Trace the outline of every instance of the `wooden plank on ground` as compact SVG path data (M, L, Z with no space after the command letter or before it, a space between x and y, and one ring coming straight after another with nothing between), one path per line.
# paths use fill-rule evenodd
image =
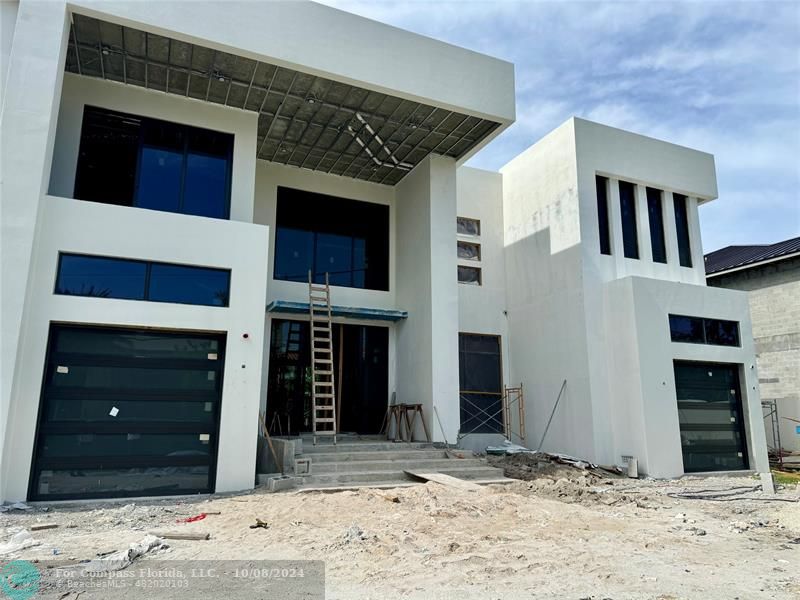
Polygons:
M210 538L210 534L205 532L182 532L160 531L151 531L150 534L165 539L188 540L207 540Z
M406 474L412 477L428 481L432 481L444 485L468 491L476 491L482 489L478 484L437 472L421 472L405 470Z

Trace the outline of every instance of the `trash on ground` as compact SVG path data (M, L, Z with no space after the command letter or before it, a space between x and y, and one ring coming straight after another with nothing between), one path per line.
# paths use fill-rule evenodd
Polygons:
M186 518L177 520L178 523L190 523L202 520L206 518L208 513L200 513L200 514Z
M3 544L0 544L0 555L9 554L33 546L39 545L41 543L32 537L29 531L23 529L12 536L9 541Z
M42 523L38 524L34 524L30 526L30 531L37 531L57 528L60 526L56 523Z
M126 568L140 557L154 550L168 548L161 538L151 535L147 535L141 541L131 544L128 549L119 551L100 558L93 559L83 564L83 573L98 573L118 571Z
M0 513L9 511L14 510L20 510L25 511L32 510L32 507L28 505L23 502L16 502L9 504L0 504Z
M255 524L249 526L250 529L255 529L259 528L268 529L269 527L269 523L260 519L257 518Z

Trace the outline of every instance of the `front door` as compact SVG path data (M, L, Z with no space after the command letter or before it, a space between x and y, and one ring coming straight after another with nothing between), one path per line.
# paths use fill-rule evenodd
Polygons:
M737 365L675 361L674 368L684 467L685 473L698 472L748 469L748 463L741 394Z
M388 327L335 324L333 323L333 363L337 397L340 408L338 431L345 433L378 434L386 414L388 399ZM311 383L309 325L307 321L272 319L267 404L267 424L272 435L290 435L311 431Z

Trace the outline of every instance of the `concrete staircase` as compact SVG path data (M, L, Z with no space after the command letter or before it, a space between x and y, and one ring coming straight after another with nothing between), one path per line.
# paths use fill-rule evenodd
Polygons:
M311 475L299 478L301 488L348 488L364 486L383 487L412 484L419 481L407 475L404 471L437 472L478 483L496 483L506 481L501 470L487 465L486 461L467 452L461 452L466 458L449 458L444 449L436 448L431 443L411 442L391 442L376 438L356 439L343 436L336 446L326 440L314 446L311 439L303 439L303 454L297 457L311 459Z

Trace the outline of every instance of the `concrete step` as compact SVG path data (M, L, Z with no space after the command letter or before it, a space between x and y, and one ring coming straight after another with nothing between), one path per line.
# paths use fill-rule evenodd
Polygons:
M375 471L412 470L424 472L431 472L456 468L462 468L483 467L487 466L484 460L477 458L460 459L438 458L433 459L429 458L417 457L406 459L399 459L388 456L379 460L359 461L325 462L318 463L312 460L312 475L320 474Z
M314 474L301 478L300 486L305 487L319 487L327 485L352 485L385 484L395 482L408 482L413 480L400 469L390 470L360 471L320 474ZM468 480L491 479L500 479L503 475L501 469L485 466L463 467L454 467L445 469L439 469L435 471L455 477Z
M376 452L385 451L402 451L420 449L433 449L433 444L425 442L367 442L342 442L334 445L330 440L321 441L315 446L310 442L303 440L303 455L322 453Z
M334 462L355 462L385 460L421 460L442 459L447 458L446 454L444 450L429 448L409 450L396 449L398 450L342 452L315 452L302 455L298 458L310 458L313 465Z

